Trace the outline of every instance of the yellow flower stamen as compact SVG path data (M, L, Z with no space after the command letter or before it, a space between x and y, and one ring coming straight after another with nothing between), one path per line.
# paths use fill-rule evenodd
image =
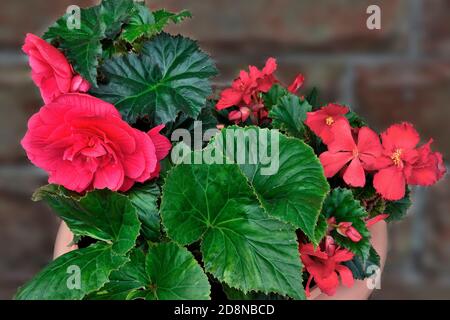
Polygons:
M330 116L326 118L325 121L326 125L330 126L335 122L333 118L333 117Z
M400 166L401 164L401 159L402 151L401 149L397 149L391 156L391 158L393 162L396 166Z

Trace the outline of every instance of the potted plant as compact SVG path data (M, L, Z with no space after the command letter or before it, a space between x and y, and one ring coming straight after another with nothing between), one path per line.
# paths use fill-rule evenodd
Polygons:
M30 120L22 145L32 163L48 172L50 184L37 190L33 197L35 201L46 201L63 220L55 245L55 260L18 291L16 299L218 299L278 299L367 298L372 290L363 279L379 276L385 259L387 242L386 222L402 219L410 205L409 185L432 185L446 174L441 154L431 150L430 142L419 146L419 136L410 123L395 124L380 135L368 127L365 121L347 107L334 103L318 104L317 90L299 95L304 79L300 73L289 86L283 85L276 77L277 61L270 57L263 68L252 66L242 71L230 87L214 96L210 80L218 73L213 61L192 39L162 31L168 23L178 23L191 16L189 12L172 13L165 10L150 11L145 5L128 0L104 0L97 6L81 10L80 29L70 28L67 15L58 20L42 37L27 35L23 49L30 58L32 77L42 94L44 105Z

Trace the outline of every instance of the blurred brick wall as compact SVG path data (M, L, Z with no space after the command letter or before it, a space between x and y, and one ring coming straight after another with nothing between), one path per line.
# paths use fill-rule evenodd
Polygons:
M450 1L446 0L358 0L164 0L155 0L146 2L155 8L164 7L174 10L190 9L195 18L170 30L194 37L215 57L222 74L217 78L217 86L223 86L232 80L240 69L250 64L261 65L269 55L278 58L280 79L288 83L300 71L307 77L306 88L319 87L322 101L348 104L367 118L374 128L382 130L398 120L414 121L425 140L433 136L438 148L450 158L450 56ZM60 0L1 0L0 5L0 142L0 298L9 299L19 285L33 276L51 257L52 246L58 221L45 205L32 203L29 199L34 189L45 182L45 175L28 164L18 142L26 130L26 121L41 105L38 92L30 80L25 58L19 50L26 31L41 35L53 20L64 13L66 7L71 4L85 6L98 1ZM450 298L450 191L448 177L428 192L415 192L416 204L407 220L391 227L389 260L382 282L382 289L373 294L375 298ZM366 29L366 8L372 4L380 5L382 12L382 29L373 31Z

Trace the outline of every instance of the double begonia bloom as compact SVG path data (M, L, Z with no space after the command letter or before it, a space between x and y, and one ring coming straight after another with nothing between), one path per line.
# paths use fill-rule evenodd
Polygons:
M216 106L216 110L222 110L234 106L240 107L241 106L248 106L259 101L258 93L264 92L268 92L276 81L276 80L273 74L276 70L277 66L275 58L269 58L266 62L265 67L261 70L254 66L249 66L249 72L242 70L238 78L233 82L231 87L222 91L220 99Z
M120 114L114 106L92 96L74 93L62 95L49 104L42 107L39 112L33 115L28 122L28 130L21 143L32 163L49 173L49 183L61 185L70 190L81 192L93 189L109 189L113 191L126 191L132 187L135 182L143 182L158 174L158 160L167 154L169 141L159 134L160 127L148 134L133 128L123 121Z
M389 128L381 135L383 150L382 154L377 161L377 168L381 169L375 174L373 183L376 190L385 199L393 201L402 199L405 195L406 185L419 185L428 186L433 184L443 177L446 171L441 154L437 152L432 152L430 147L432 140L417 149L420 139L419 135L412 125L408 123L395 124Z
M308 112L306 117L305 123L316 135L320 137L325 144L332 143L334 136L331 130L336 125L341 122L349 122L345 116L349 111L347 107L336 104L329 104L323 107L319 110L314 112Z
M374 170L376 161L380 157L382 150L381 144L378 135L372 130L367 127L359 128L357 135L357 143L352 136L352 129L347 121L339 121L331 130L331 134L336 137L328 146L328 150L319 156L321 162L324 168L325 176L328 178L332 177L344 167L343 176L344 181L349 185L355 187L363 187L366 181L365 174L365 170Z
M35 84L39 87L43 99L46 105L62 94L73 92L87 92L90 88L90 84L80 76L74 73L73 69L63 54L56 48L42 39L32 34L27 34L22 50L29 56L29 64L32 70L31 76Z
M303 264L310 275L307 282L305 290L307 296L310 296L310 287L312 278L322 292L330 296L334 295L340 283L338 278L340 277L343 286L352 287L354 282L352 271L347 267L340 263L353 260L354 254L346 249L339 248L331 237L327 236L320 246L315 249L313 243L304 244L300 244L299 250Z

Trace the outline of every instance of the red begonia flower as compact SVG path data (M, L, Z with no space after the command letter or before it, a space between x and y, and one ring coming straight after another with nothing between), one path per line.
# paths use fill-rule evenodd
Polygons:
M254 66L249 66L249 72L242 70L238 78L233 82L231 87L222 91L220 99L216 106L216 110L222 110L234 106L249 105L255 102L260 102L253 100L257 99L256 95L261 92L268 92L276 80L273 74L276 70L277 66L275 58L269 58L266 62L265 67L261 70Z
M39 112L32 116L28 124L28 130L21 143L32 163L49 173L49 183L55 183L77 192L82 192L93 189L109 189L113 191L127 191L136 182L144 182L156 175L158 160L167 155L170 143L158 134L162 127L158 127L152 130L147 134L132 127L122 120L121 115L114 106L101 100L85 94L66 94L58 97L53 102L42 107Z
M303 264L310 275L305 288L307 296L310 296L310 287L312 278L322 292L330 296L334 295L339 285L339 276L340 276L342 284L348 287L352 287L354 282L353 275L349 268L340 263L353 260L354 254L348 250L339 248L331 237L327 236L320 246L315 249L313 243L304 244L300 244L299 250Z
M306 117L305 123L316 135L320 137L325 144L331 143L334 137L331 130L336 124L342 121L348 122L345 116L349 110L347 107L336 104L328 104L327 106L323 107L319 110L314 112L308 112Z
M42 39L32 34L27 34L22 50L29 56L29 64L32 70L31 76L35 84L39 87L43 101L47 104L63 94L73 92L87 92L90 88L90 84L80 76L75 74L71 66L64 55L56 48Z
M365 170L373 170L377 159L381 154L382 149L378 135L373 131L367 127L359 128L357 142L355 143L349 122L341 121L331 128L331 134L337 137L328 146L328 150L320 155L320 160L324 168L325 176L329 178L333 176L345 167L343 178L348 185L355 187L363 187L365 184Z
M380 170L375 174L373 183L376 190L383 198L393 201L402 199L404 197L407 184L414 185L422 185L427 186L436 183L445 174L446 170L444 166L441 153L436 152L432 152L430 146L432 140L421 147L417 148L420 139L419 135L412 125L408 123L395 124L389 128L381 135L383 150L382 154L377 161L377 166Z

